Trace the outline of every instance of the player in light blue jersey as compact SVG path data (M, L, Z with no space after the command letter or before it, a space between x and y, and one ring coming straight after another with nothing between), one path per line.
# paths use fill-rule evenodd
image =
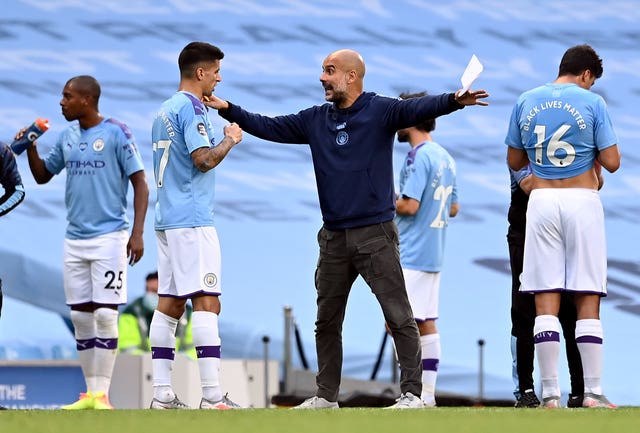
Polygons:
M606 296L607 263L603 207L598 193L602 166L611 173L619 169L620 159L616 136L603 99L589 90L603 73L602 60L589 45L578 45L567 50L562 58L557 79L553 82L526 92L520 96L513 110L506 139L508 163L511 169L518 170L531 163L532 187L527 210L523 271L520 278L522 292L535 293L536 315L534 329L534 339L542 383L542 406L551 408L560 407L560 390L558 382L559 325L558 314L562 291L574 292L578 317L575 333L584 371L584 407L615 407L603 394L601 382L603 333L599 313L601 296Z
M181 77L178 92L162 104L155 117L152 129L155 180L158 194L156 207L155 224L158 251L159 301L150 326L150 339L153 369L153 397L150 409L185 409L189 407L179 400L172 388L171 373L174 358L177 324L184 312L187 299L193 300L192 332L200 375L202 390L200 409L234 409L240 407L223 394L219 378L221 340L219 336L218 317L221 307L218 297L221 293L221 257L218 237L214 224L214 201L215 175L213 170L242 138L242 131L236 123L224 126L224 137L216 146L212 126L202 101L208 99L221 79L220 62L225 55L219 48L205 42L192 42L183 49L178 60Z
M214 198L215 170L201 171L200 167L196 167L191 154L196 150L215 146L213 128L205 108L197 95L181 89L162 104L155 118L152 129L154 173L157 185L158 200L156 204L155 223L155 230L163 230L214 225Z
M112 118L105 118L99 111L100 85L94 77L78 76L69 80L64 87L60 104L66 121L78 120L62 132L54 146L44 160L40 158L35 141L27 150L30 169L37 183L46 183L66 168L65 200L68 224L64 244L64 284L66 300L71 309L70 317L74 327L79 359L86 382L87 392L82 394L77 402L63 407L63 409L112 409L108 395L117 350L118 330L118 306L127 302L127 256L130 265L137 263L144 253L143 235L144 221L148 204L148 189L144 167L133 137L127 126ZM126 215L128 183L133 185L134 219L130 237L128 231L130 225ZM15 138L21 137L27 128L23 128Z
M399 185L400 189L396 203L396 219L400 240L400 255L402 268L408 295L419 332L422 352L422 389L421 398L427 407L436 407L435 388L441 351L440 338L435 322L438 317L438 307L440 280L440 273L443 261L446 233L449 217L455 217L459 210L456 179L456 166L454 160L447 151L432 139L431 133L435 128L435 119L427 119L414 126L397 131L398 142L409 142L411 149L406 157L400 173ZM400 94L402 100L427 95L423 92L414 94Z

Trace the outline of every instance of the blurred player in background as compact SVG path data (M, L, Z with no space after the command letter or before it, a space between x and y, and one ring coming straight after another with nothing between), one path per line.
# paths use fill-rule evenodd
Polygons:
M436 119L426 119L414 126L399 130L397 136L399 142L408 142L411 147L400 172L399 184L400 189L396 203L396 218L400 239L400 257L408 296L419 331L422 356L422 392L421 397L426 407L436 407L435 388L441 351L440 338L435 322L438 317L440 274L443 261L446 233L449 217L455 217L459 210L456 177L456 166L454 160L446 150L432 139L431 133L435 128ZM425 96L425 92L413 94L400 94L401 100Z
M593 48L587 45L578 45L567 50L561 60L556 81L522 93L513 110L506 139L508 147L507 158L511 170L519 170L531 163L532 183L526 218L526 230L521 291L535 294L536 315L534 329L534 337L542 384L542 406L550 408L560 407L560 390L558 382L558 364L560 324L558 317L562 290L574 292L577 310L576 339L584 371L584 407L615 407L603 394L601 382L603 332L599 314L601 297L606 295L607 262L603 207L598 193L600 166L612 173L619 168L620 158L616 135L603 98L589 90L603 72L602 61Z
M9 145L0 141L0 184L5 192L0 198L0 216L7 214L22 202L25 196L25 193L21 178L17 168L14 155ZM0 317L2 310L2 303L3 299L2 290L2 280L0 277ZM7 409L0 405L0 410Z
M118 306L127 303L127 258L130 265L137 263L144 253L143 231L149 193L142 161L133 137L127 126L113 118L105 118L99 111L100 84L92 76L77 76L69 80L64 87L60 103L65 120L77 121L62 132L45 160L40 158L35 141L27 150L29 165L37 184L45 184L66 168L65 200L68 224L64 242L64 285L66 300L71 309L70 317L74 326L79 360L88 389L77 402L61 407L65 409L112 409L108 396L117 351L118 329ZM128 230L130 225L126 215L128 183L133 185L134 220L130 236ZM15 137L19 139L27 128L23 128Z
M155 220L158 253L159 301L150 326L153 370L153 397L150 409L185 409L189 408L175 394L171 385L171 372L175 354L177 323L184 313L187 299L191 299L193 307L192 322L193 342L196 347L202 390L200 409L235 409L240 407L223 393L219 377L221 341L219 334L218 318L221 308L219 296L222 292L221 279L221 252L214 220L215 168L242 138L242 131L237 124L225 125L223 139L216 145L212 125L202 101L209 98L221 79L220 64L225 54L217 47L203 42L192 42L183 48L179 56L180 84L177 92L162 104L156 115L152 130L154 169L158 197L156 205Z

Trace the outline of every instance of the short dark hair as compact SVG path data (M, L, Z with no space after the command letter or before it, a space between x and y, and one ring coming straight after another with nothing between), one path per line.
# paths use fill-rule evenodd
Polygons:
M188 78L193 76L197 67L203 63L211 63L224 58L224 53L217 47L211 44L204 42L191 42L184 47L179 56L178 63L181 77Z
M88 75L81 75L70 78L67 82L67 84L73 82L75 85L75 89L82 94L89 96L94 99L96 106L101 95L101 87L97 79L92 76Z
M158 279L158 272L156 271L155 271L148 273L146 276L145 281L148 281L154 279Z
M559 68L558 76L571 75L581 75L585 70L590 70L594 77L598 79L602 76L603 72L602 60L591 46L583 44L569 48L564 54L560 63Z
M425 119L419 123L413 126L420 130L426 132L430 132L435 130L436 123L435 119L431 118L432 119ZM402 99L408 99L421 97L429 95L426 91L415 93L403 92L398 96Z

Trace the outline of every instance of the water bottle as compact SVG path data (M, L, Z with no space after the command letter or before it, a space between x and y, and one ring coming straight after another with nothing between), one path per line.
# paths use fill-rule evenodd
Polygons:
M49 123L47 119L39 118L32 124L28 127L24 134L20 139L13 141L10 146L14 153L17 155L21 154L30 144L41 136L45 132L49 129Z

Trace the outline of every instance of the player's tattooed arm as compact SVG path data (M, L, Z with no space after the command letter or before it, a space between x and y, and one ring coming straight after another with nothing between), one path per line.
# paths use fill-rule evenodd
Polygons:
M202 172L206 172L217 166L225 157L231 149L234 146L242 140L242 130L236 123L232 123L224 127L224 131L225 137L218 145L208 148L205 147L197 149L191 154L194 165Z

